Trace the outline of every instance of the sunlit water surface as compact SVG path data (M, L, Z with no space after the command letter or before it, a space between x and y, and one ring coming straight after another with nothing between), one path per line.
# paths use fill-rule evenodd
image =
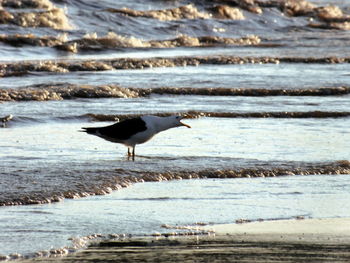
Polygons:
M125 87L147 88L162 87L177 87L206 88L210 87L237 88L289 89L293 89L323 87L334 87L346 85L350 82L350 64L337 64L333 65L325 64L297 64L268 64L264 65L256 64L230 65L207 65L180 67L141 69L104 71L100 72L84 72L57 74L37 73L33 72L25 78L21 77L10 77L2 80L2 86L5 88L15 88L42 83L47 84L64 83L98 85L115 84Z
M32 191L47 192L59 184L65 191L73 183L98 183L119 169L149 170L232 168L248 166L287 164L295 162L331 162L350 159L349 118L292 119L252 118L205 118L185 121L194 128L173 129L158 135L151 141L136 148L136 162L128 162L125 156L126 148L77 131L82 127L108 125L112 122L94 122L83 116L88 113L105 114L150 114L160 112L180 112L192 110L219 112L295 112L302 111L349 112L349 96L296 97L290 96L243 97L201 96L152 96L143 98L124 99L118 98L86 99L40 102L29 101L0 103L0 117L10 114L15 116L6 129L0 129L0 193L17 195ZM319 218L328 217L349 217L350 184L347 175L297 176L292 177L177 181L137 184L105 196L91 197L46 205L6 207L0 207L0 254L19 253L25 254L70 245L68 238L96 233L108 234L115 233L147 234L169 230L161 228L162 224L183 225L197 222L216 223L229 223L241 218L254 220L263 219L289 218L300 216ZM55 5L64 8L73 29L65 31L42 27L30 28L4 24L0 25L0 34L26 34L56 36L65 32L69 39L80 39L86 34L96 33L99 37L111 32L145 41L172 39L182 34L194 37L205 36L240 37L253 34L258 36L265 46L229 46L158 49L118 48L108 50L73 53L59 51L53 47L0 45L0 61L22 61L52 59L58 60L198 56L315 57L348 57L350 44L348 31L315 29L308 26L310 21L304 16L289 17L276 8L265 8L263 13L258 15L244 11L245 20L209 19L184 19L172 21L159 21L142 17L132 17L106 12L106 8L120 8L127 7L137 10L162 9L182 5L182 1L108 1L55 1ZM172 87L211 88L297 89L348 86L350 82L350 64L292 63L274 64L202 65L195 67L153 68L138 70L118 70L98 72L74 72L62 74L43 72L27 72L22 76L0 78L1 89L20 88L32 85L61 83L91 85L118 85L137 88ZM348 15L348 0L310 0L317 5L337 4ZM194 5L199 9L210 2L195 1Z

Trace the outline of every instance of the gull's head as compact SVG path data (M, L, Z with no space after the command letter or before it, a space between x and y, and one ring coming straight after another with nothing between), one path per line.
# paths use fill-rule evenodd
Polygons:
M188 128L191 128L191 126L185 123L184 123L181 121L184 117L176 115L177 116L171 116L169 117L171 120L174 127L177 127L184 126Z

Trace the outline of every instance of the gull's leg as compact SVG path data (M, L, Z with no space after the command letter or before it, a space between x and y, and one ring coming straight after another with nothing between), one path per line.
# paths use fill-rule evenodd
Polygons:
M135 158L135 147L137 146L133 146L132 151L132 159L134 162Z
M127 154L129 158L131 155L130 148L128 146L128 151Z
M130 147L128 147L127 158L127 160L130 160L131 157L132 159L135 157L132 156L132 152Z

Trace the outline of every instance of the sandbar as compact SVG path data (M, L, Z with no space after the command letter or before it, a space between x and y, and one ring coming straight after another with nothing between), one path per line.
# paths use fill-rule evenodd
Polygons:
M201 229L215 232L218 235L230 235L241 238L242 240L246 240L286 242L296 241L313 243L311 242L337 243L350 244L350 218L323 218L321 219L299 219L277 220L259 221L240 224L221 224L201 227Z
M37 258L20 262L127 262L234 262L350 262L350 218L332 218L328 219L299 219L262 221L239 224L208 225L198 228L208 231L209 235L189 236L132 237L119 240L106 240L91 244L87 249L61 257L52 258Z

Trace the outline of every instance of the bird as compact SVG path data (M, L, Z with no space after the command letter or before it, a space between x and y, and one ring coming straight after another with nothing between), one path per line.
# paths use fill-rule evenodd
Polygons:
M191 129L191 126L182 122L183 117L181 116L175 115L164 117L155 116L151 115L146 115L140 117L127 119L116 123L112 125L101 127L82 127L81 133L82 132L100 137L110 142L124 144L128 149L127 155L133 159L131 160L135 160L135 148L137 144L141 144L147 142L153 137L160 132L173 128L183 126Z

